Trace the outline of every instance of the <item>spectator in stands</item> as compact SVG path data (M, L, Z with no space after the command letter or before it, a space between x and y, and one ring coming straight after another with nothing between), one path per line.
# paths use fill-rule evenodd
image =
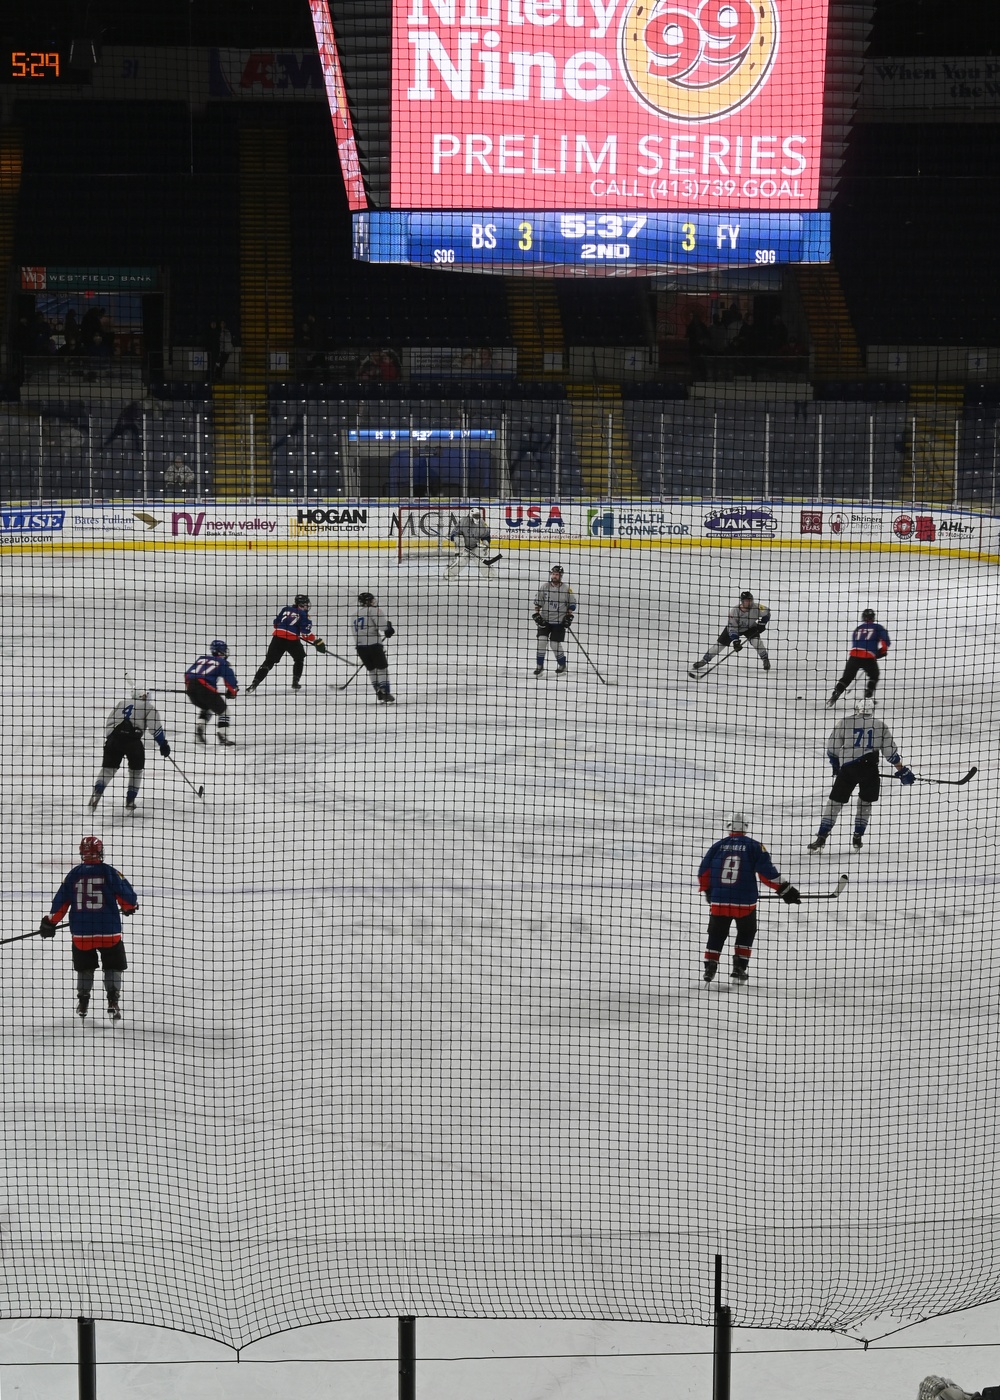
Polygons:
M743 317L742 312L737 301L732 300L723 315L722 319L726 330L727 344L731 345L738 336L743 323Z
M71 341L78 343L80 336L80 326L77 320L76 314L74 309L70 309L64 318L63 329L64 343L68 343Z
M220 319L218 323L218 352L216 357L214 378L218 381L222 379L225 368L233 352L234 344L232 336L224 320Z
M125 405L118 417L114 429L104 441L104 448L108 447L117 439L130 439L130 444L133 450L141 452L143 445L142 416L142 405L138 402L134 401Z
M707 351L712 354L722 354L727 348L728 344L727 331L721 315L717 313L713 316L712 324L709 329Z
M31 345L30 354L39 356L54 353L55 347L52 337L52 328L42 312L36 312L31 330Z
M692 312L685 334L690 350L692 372L696 374L705 370L701 358L708 344L709 334L708 329L700 315L696 312Z
M98 330L85 345L85 352L89 357L98 358L110 358L113 351L113 341Z
M106 313L106 308L97 306L90 308L84 316L79 329L79 337L81 344L88 345L93 342L93 335L101 333L101 322Z
M382 349L371 353L364 358L359 366L358 375L359 380L368 381L394 381L401 378L401 364L399 358L392 349Z
M82 352L77 333L65 337L64 342L57 353L64 356L79 356Z
M736 352L743 355L752 355L760 353L760 342L758 330L754 320L753 314L748 312L744 318L740 331L733 343L733 347Z

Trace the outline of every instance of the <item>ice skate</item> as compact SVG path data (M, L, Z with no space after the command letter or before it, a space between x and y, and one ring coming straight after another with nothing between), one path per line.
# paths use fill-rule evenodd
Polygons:
M126 800L125 809L126 813L132 815L136 812L136 799Z
M121 1020L121 1012L118 998L116 995L113 999L109 996L107 1008L107 1014L109 1018L115 1021Z
M769 658L764 658L762 661L763 670L766 672L770 671L771 665Z
M715 979L718 969L718 964L714 961L705 961L703 968L703 979L705 983L710 983Z
M87 806L90 811L95 811L100 802L102 794L95 791L89 800Z
M731 980L741 983L745 983L749 980L748 963L746 959L739 957L734 957L731 974Z
M831 695L827 702L827 707L830 708L834 707L839 697L839 692L835 691Z
M227 747L235 747L235 741L229 738L220 730L217 734L217 740L220 746Z
M77 1003L76 1014L80 1019L85 1019L88 1013L90 1001L90 995L85 993L79 993Z
M386 704L395 703L395 698L391 693L388 687L382 687L376 692L379 703Z
M196 742L205 745L207 744L206 733L206 725L200 722L197 722L195 732Z
M292 691L298 691L302 689L301 682L293 681L291 687Z
M818 834L808 847L809 851L817 851L823 849L828 838L826 834Z
M247 687L247 694L252 694L258 687L259 683L256 679Z
M535 677L542 675L544 669L543 665L539 664L535 668L533 673Z
M567 670L567 664L565 659L557 664L556 671L555 673L557 677L566 674Z
M852 846L854 851L861 851L863 848L863 839L861 834L855 833L852 840Z

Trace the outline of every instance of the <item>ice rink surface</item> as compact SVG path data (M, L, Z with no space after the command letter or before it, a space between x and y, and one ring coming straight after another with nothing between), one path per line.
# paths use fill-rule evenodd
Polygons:
M425 1325L475 1332L475 1354L502 1349L489 1335L575 1338L564 1350L627 1349L620 1336L677 1334L642 1322L709 1322L712 1256L723 1253L734 1319L744 1327L860 1329L872 1316L923 1317L995 1297L996 1008L995 566L953 557L791 549L574 549L506 551L494 581L443 582L437 557L399 567L385 552L340 550L135 552L0 557L8 772L2 800L9 847L3 937L34 928L89 830L140 892L141 910L126 926L125 1023L76 1019L68 934L5 947L0 1313L117 1316L241 1344L331 1317L490 1314L507 1322ZM980 773L965 789L885 783L862 854L851 853L848 815L819 856L806 851L830 786L825 700L845 661L849 632L869 604L894 637L878 700L906 762L930 777ZM244 692L266 648L272 615L298 591L309 592L318 633L347 658L352 600L369 587L398 629L388 648L396 706L379 708L367 682L334 656L309 655L304 690L291 693L287 662L233 705L235 750L197 749L181 675L213 637L226 638ZM694 873L735 803L802 891L823 892L850 875L839 901L763 906L748 988L700 982L706 916ZM121 773L94 817L84 807L99 763L104 716L122 696L126 669L155 690L175 759L206 793L201 804L150 744L138 815L126 817ZM554 1362L529 1375L473 1367L463 1378L483 1396L616 1395L668 1377L661 1362L631 1361L627 1374ZM603 686L571 639L569 675L534 678L533 592L558 557L579 600L578 636L609 684ZM686 677L744 587L772 607L770 675L747 650L697 684ZM349 1324L378 1330L377 1355L393 1354L390 1323ZM28 1322L4 1326L3 1338L54 1336ZM345 1395L385 1393L361 1368ZM797 1333L777 1345L835 1345L835 1338ZM295 1332L259 1346L299 1356ZM678 1393L703 1393L704 1359ZM531 1316L598 1321L523 1323Z

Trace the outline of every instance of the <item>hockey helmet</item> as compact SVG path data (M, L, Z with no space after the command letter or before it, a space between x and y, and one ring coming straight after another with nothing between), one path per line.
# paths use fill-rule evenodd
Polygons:
M103 844L100 838L92 835L83 838L80 843L79 853L83 862L87 864L102 863L104 851Z
M857 700L854 712L856 716L868 718L874 717L876 709L876 702L873 698L865 696Z
M310 606L311 602L309 596L303 593L295 595L293 606L306 608Z
M735 811L731 817L729 823L729 831L742 834L746 832L748 824L746 816L740 811Z
M742 603L747 601L752 602L754 601L754 595L749 590L741 592L739 600Z
M550 574L558 574L561 578L564 573L563 567L559 563L551 565Z
M874 622L876 619L876 615L874 610L870 608L866 608L862 613L862 620L865 622Z
M213 657L224 658L228 657L229 651L227 643L224 640L216 639L210 643L210 652Z
M375 595L369 591L365 591L358 594L358 602L361 606L370 607L377 605Z

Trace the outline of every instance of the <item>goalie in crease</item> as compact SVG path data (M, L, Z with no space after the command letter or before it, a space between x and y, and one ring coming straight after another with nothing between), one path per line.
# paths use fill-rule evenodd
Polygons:
M454 577L466 566L476 566L480 575L487 578L493 577L487 559L491 542L491 536L486 520L471 511L455 524L448 537L456 547L456 554L445 570L445 580Z

